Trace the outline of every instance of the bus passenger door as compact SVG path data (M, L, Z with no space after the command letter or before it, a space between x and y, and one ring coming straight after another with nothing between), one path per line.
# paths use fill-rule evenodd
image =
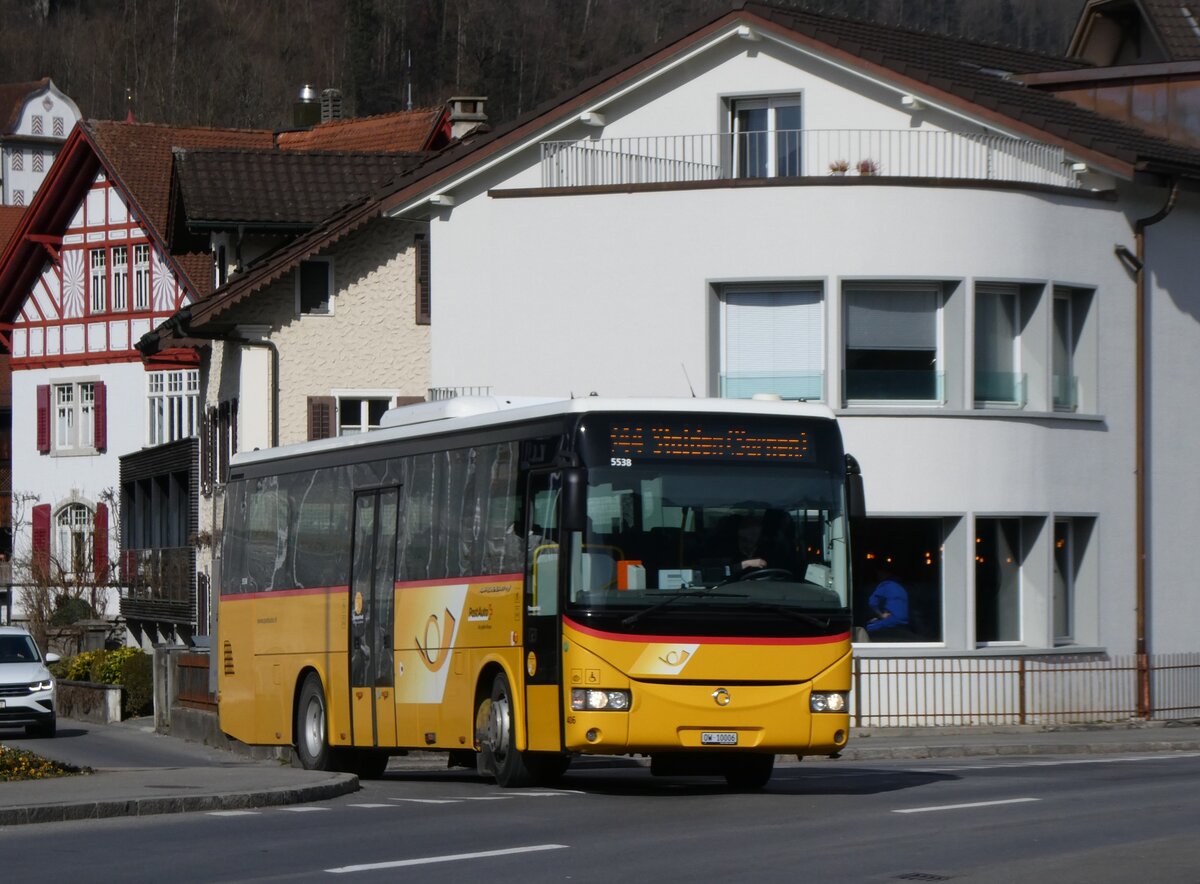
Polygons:
M559 610L559 573L566 563L561 557L561 506L563 479L561 472L531 472L528 482L526 508L526 536L528 544L525 584L524 648L526 719L529 751L561 751L561 660Z
M358 493L355 500L351 585L350 640L351 707L354 746L394 746L396 739L394 684L394 594L398 488Z

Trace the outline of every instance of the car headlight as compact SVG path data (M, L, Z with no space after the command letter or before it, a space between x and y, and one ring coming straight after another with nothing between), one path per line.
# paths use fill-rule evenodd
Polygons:
M620 690L588 689L572 689L571 698L571 707L573 711L628 711L631 703L630 691Z
M842 692L814 692L810 698L810 710L815 713L844 713L847 709L847 694Z
M54 683L53 679L44 679L46 680L36 681L29 684L29 691L34 692L50 690L54 687Z

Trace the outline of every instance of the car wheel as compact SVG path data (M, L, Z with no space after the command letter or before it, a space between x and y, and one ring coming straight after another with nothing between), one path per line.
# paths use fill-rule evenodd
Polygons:
M33 737L48 738L52 738L56 736L56 716L52 716L48 721L39 724L27 726L26 731L27 735Z

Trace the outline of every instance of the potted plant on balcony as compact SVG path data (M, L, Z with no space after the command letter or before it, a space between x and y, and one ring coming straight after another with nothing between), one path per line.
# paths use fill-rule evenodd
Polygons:
M848 161L844 159L837 159L829 163L829 171L831 175L838 176L842 176L846 174L850 167Z
M879 166L877 162L869 158L864 158L857 162L856 169L859 176L874 176L879 174Z

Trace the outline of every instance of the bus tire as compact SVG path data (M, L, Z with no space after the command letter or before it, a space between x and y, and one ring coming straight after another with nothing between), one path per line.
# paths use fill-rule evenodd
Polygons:
M327 771L333 770L333 753L327 740L327 706L320 678L316 673L310 672L303 682L295 711L295 731L297 756L303 769Z
M389 752L382 750L363 749L355 751L353 755L353 771L361 779L369 780L380 779L384 775L390 759Z
M515 748L515 720L513 712L513 696L507 676L499 671L494 678L490 694L482 699L476 712L476 737L479 747L478 768L481 774L493 776L499 786L509 788L531 785L535 778L525 762L524 755Z
M772 776L775 759L774 754L746 754L730 758L725 770L726 783L732 788L740 791L758 791L765 787Z

